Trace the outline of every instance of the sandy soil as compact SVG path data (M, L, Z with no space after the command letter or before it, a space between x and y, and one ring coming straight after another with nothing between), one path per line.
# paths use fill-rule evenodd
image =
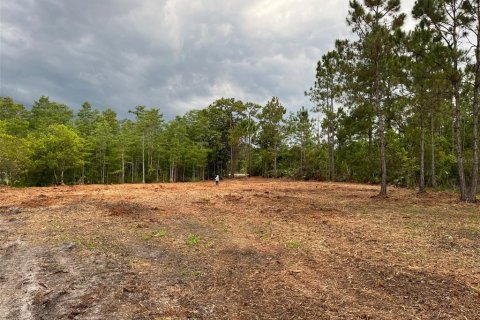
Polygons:
M378 187L352 184L277 181L258 179L222 181L218 188L211 183L87 186L16 189L0 188L0 319L480 319L480 206L458 203L455 195L448 193L430 193L419 196L413 190L392 189L389 199L376 198Z

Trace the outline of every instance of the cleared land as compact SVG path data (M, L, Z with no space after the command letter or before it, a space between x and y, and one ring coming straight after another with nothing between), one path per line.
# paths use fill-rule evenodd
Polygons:
M376 198L378 187L365 185L249 179L223 182L217 188L212 183L87 186L15 189L0 189L0 319L353 319L480 319L480 206L458 203L455 195L447 193L431 193L421 196L410 190L393 189L389 199Z

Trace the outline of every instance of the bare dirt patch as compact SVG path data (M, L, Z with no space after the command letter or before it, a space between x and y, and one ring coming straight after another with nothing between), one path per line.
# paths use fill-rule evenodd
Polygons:
M458 203L455 195L444 193L417 194L410 190L393 189L388 199L374 198L378 187L352 184L278 181L258 179L223 181L218 188L212 183L91 186L17 189L3 188L0 193L0 317L7 319L417 319L480 319L480 206Z

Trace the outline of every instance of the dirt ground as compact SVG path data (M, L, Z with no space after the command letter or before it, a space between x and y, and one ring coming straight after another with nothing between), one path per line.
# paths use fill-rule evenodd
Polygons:
M458 202L455 194L434 192L419 196L412 190L392 189L388 199L377 198L378 186L334 183L297 182L250 179L223 182L217 188L212 182L173 184L86 186L16 189L0 188L0 319L348 319L480 319L480 206Z

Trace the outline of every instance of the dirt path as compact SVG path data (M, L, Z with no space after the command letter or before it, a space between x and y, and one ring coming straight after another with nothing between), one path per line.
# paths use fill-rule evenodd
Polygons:
M0 219L0 233L2 240L0 250L0 292L2 292L0 302L0 314L4 315L7 319L33 319L32 309L34 293L40 288L36 278L38 271L37 259L35 256L35 249L28 246L22 236L13 232L23 224L23 221L19 218L20 208L13 207L8 209L3 208L4 212Z
M433 193L420 197L410 190L394 189L389 199L375 199L376 187L360 185L277 181L252 179L223 182L218 189L210 183L94 186L17 189L0 189L0 319L480 319L480 207L457 202L453 194Z

